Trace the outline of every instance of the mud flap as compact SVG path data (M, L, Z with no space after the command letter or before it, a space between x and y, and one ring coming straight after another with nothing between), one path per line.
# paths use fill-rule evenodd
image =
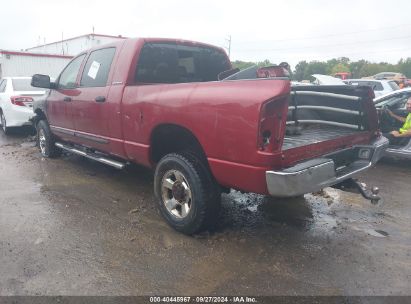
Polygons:
M333 186L331 187L338 189L349 192L355 193L359 193L365 198L371 201L372 204L376 205L382 197L378 196L379 190L379 188L374 186L369 190L367 189L367 185L364 183L357 181L359 180L353 179L352 178L344 181Z

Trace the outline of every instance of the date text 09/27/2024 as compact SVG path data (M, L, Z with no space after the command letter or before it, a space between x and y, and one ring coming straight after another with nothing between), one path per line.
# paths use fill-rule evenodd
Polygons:
M176 296L166 297L165 296L159 297L154 297L149 298L150 303L258 303L257 299L254 297L237 296L227 297L221 296L223 297L203 297L199 296L195 297L180 297Z

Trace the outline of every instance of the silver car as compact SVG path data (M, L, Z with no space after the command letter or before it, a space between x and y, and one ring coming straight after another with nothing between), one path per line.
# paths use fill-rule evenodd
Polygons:
M405 117L409 114L406 108L406 104L409 97L411 97L411 88L405 88L390 93L380 97L374 99L375 106L379 112L380 120L380 127L383 132L387 132L394 128L399 128L403 125L384 111L384 109L389 109L394 113L400 116ZM390 146L385 150L385 155L391 157L397 157L411 159L411 137L406 145L398 146Z

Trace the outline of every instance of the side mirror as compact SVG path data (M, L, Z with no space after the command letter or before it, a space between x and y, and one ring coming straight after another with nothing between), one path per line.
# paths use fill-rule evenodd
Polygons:
M36 74L32 76L31 85L31 86L40 88L44 88L49 89L53 88L51 83L50 78L48 75Z

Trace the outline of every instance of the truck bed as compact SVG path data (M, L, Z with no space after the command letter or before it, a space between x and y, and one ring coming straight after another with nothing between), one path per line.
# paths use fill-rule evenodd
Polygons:
M286 131L282 147L283 151L309 145L318 144L346 136L369 131L367 117L363 112L362 98L353 94L354 92L347 86L312 86L308 87L293 87L288 110Z
M335 138L353 134L357 132L356 130L333 126L325 125L310 125L312 126L302 127L300 134L290 135L286 135L284 139L283 146L282 150L286 150L299 147L322 142L330 140Z

